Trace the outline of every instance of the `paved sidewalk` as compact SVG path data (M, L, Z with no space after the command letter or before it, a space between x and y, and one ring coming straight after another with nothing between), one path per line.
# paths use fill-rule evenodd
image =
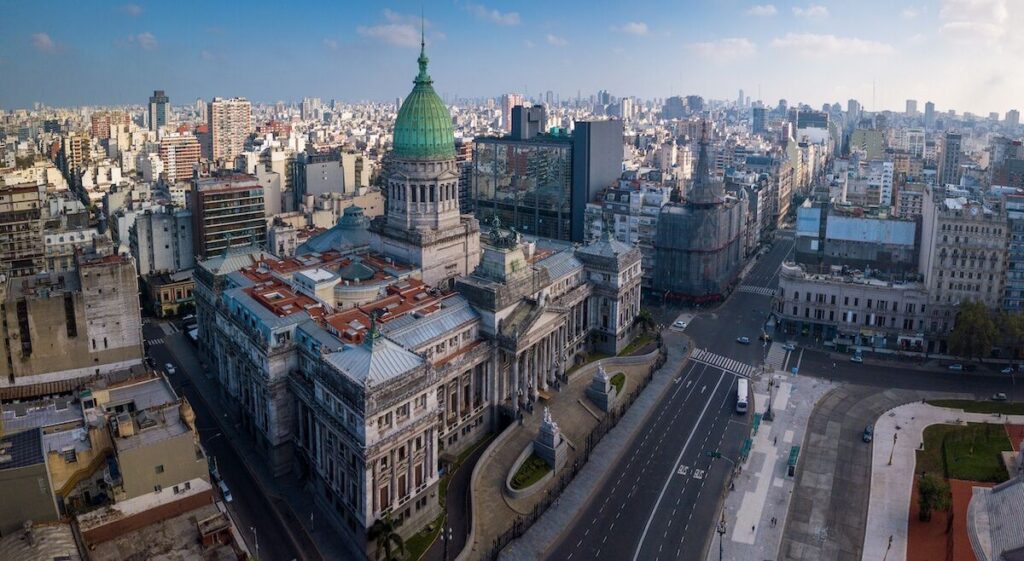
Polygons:
M578 513L582 511L598 486L604 483L609 469L617 460L640 429L645 426L648 415L660 401L666 390L672 386L672 381L684 366L692 346L688 337L681 333L664 330L663 337L667 352L667 359L663 367L656 372L651 382L613 429L608 432L592 452L590 460L580 471L572 482L563 492L556 503L519 539L514 541L501 551L499 558L504 561L536 561L544 558L545 554L571 525Z
M906 557L907 539L911 496L916 464L916 450L923 445L923 431L928 425L973 423L1022 424L1024 420L1022 415L1004 415L1000 417L990 414L968 413L958 409L940 408L917 401L893 408L881 416L875 424L870 500L862 561L873 561L884 558L892 535L892 547L887 559L893 561L904 561ZM899 434L894 446L893 436Z
M777 558L795 479L786 475L791 446L802 444L811 413L818 400L834 387L832 383L814 378L793 376L780 371L773 375L776 385L773 391L773 421L761 423L758 432L754 437L751 454L734 481L735 489L727 494L723 507L726 523L726 535L722 544L723 560L757 560ZM754 381L755 412L767 411L769 377ZM719 560L718 537L717 533L706 555L707 561Z
M210 375L196 374L206 372L201 364L196 350L182 333L169 333L165 339L167 348L184 369L189 379L199 390L211 410L226 412L217 422L225 438L229 440L238 455L249 460L246 467L257 484L274 506L286 529L307 561L325 560L330 561L346 561L354 558L350 543L342 539L339 532L329 529L328 515L313 498L312 493L304 488L301 482L293 476L274 478L263 460L263 454L252 445L251 437L241 433L239 420L230 413L231 409L221 397L218 383Z

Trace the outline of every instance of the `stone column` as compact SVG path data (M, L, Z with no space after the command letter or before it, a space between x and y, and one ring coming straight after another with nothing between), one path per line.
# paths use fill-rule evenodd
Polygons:
M550 361L551 339L551 333L543 339L543 348L542 346L543 357L542 366L539 378L540 389L547 392L548 386L548 379L550 375Z
M514 411L519 412L520 399L519 392L521 388L519 378L519 370L520 354L516 352L512 365L512 373L511 398L513 402Z
M533 401L538 400L540 364L541 363L540 348L540 342L538 342L533 345L531 354L532 362L532 370L531 374L532 388L530 388Z

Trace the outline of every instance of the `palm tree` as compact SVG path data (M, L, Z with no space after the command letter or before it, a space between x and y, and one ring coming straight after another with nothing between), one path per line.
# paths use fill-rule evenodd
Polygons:
M396 531L397 526L392 519L389 512L383 519L379 519L368 529L368 537L376 542L377 550L377 557L380 558L380 552L384 551L384 561L398 561L406 553L404 541Z

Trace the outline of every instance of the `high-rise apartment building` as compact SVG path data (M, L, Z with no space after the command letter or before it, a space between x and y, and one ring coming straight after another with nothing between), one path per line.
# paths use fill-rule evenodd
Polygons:
M933 102L929 101L925 103L924 119L926 127L934 127L936 118L935 105Z
M111 138L111 126L128 125L130 122L130 115L122 111L99 111L90 115L90 130L92 137L101 140L105 140Z
M46 206L46 185L33 182L7 185L0 181L0 256L0 273L13 277L30 276L42 271L44 267L45 250L43 233L44 221L43 211Z
M195 136L185 133L173 133L164 136L160 141L159 156L163 163L167 181L171 183L176 181L189 180L192 176L194 167L199 161L201 153L200 143Z
M1017 109L1012 109L1007 112L1005 118L1006 125L1014 127L1018 126L1020 123L1020 113Z
M130 230L129 239L130 251L135 260L139 275L144 277L153 274L191 269L194 265L194 254L192 217L191 210L179 209L173 212L153 212L148 210L137 216Z
M918 115L917 108L917 100L909 99L906 102L906 115L909 117L914 117Z
M958 133L948 132L944 135L941 147L939 174L939 181L940 185L959 185L961 176L961 168L960 168L962 148L962 136Z
M264 246L267 226L265 212L264 190L255 176L241 174L223 174L212 177L194 179L190 207L192 212L194 249L197 259L203 259L224 254L230 247L251 246Z
M503 94L501 101L502 121L501 125L503 130L508 132L511 131L511 127L512 109L517 106L523 105L525 101L523 95L516 93Z
M165 94L164 90L155 90L153 95L149 98L148 113L148 118L149 130L154 131L158 131L162 127L168 124L170 115L170 108L169 97Z
M208 123L211 136L211 156L213 160L230 159L243 152L246 140L251 131L251 103L244 98L234 98L228 99L216 97L209 103L208 114Z

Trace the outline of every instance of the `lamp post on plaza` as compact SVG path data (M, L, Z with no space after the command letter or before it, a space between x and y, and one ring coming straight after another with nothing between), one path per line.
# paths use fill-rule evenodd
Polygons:
M889 467L890 465L891 467L893 458L896 442L897 442L898 434L894 433L893 438L893 444L888 463Z
M724 513L724 509L720 520L717 526L716 531L719 536L719 561L722 561L723 557L723 548L724 536L727 531L727 526Z

